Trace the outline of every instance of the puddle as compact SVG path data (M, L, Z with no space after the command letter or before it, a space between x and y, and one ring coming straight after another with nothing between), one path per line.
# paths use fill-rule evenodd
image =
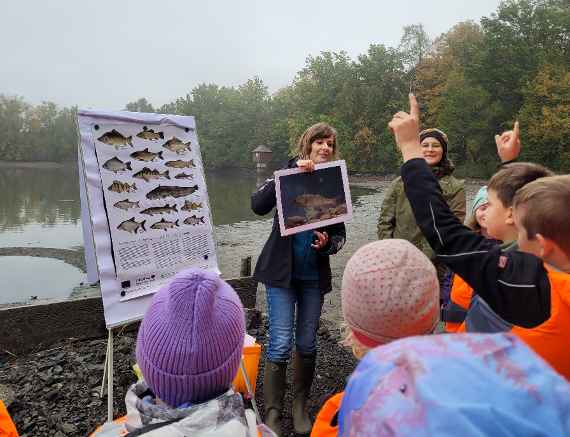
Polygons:
M23 302L32 302L31 297L35 296L37 300L52 298L64 298L69 296L74 288L85 280L85 274L78 269L62 261L54 259L23 256L1 256L0 263L0 304Z

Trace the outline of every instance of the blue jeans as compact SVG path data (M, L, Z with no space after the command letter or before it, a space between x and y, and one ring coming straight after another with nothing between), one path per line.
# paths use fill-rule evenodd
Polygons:
M266 356L269 361L280 362L287 362L290 357L294 330L296 350L302 354L314 354L316 350L316 336L323 303L324 299L316 281L300 282L294 283L293 288L278 288L266 286L267 292L267 303L269 319L269 339ZM295 325L295 307L297 307L297 322Z

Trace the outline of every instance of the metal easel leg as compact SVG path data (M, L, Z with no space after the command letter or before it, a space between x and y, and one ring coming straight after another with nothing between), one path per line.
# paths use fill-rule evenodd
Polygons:
M246 371L243 359L243 355L240 359L240 369L244 378L244 379L248 393L251 399L252 404L256 417L258 424L262 423L260 414L259 413L256 403L255 398L255 394L252 390L252 388Z
M108 386L107 385L108 408L108 412L107 421L112 423L113 419L113 333L112 328L109 329L108 346L108 354L107 363L108 367L107 374L107 380Z

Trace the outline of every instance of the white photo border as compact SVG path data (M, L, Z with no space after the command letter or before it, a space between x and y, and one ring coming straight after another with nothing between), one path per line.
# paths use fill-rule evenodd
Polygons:
M309 223L291 228L286 228L283 213L283 208L281 196L281 183L280 178L295 174L304 173L305 171L297 167L288 169L279 170L274 172L277 209L280 232L281 236L290 236L308 230L317 229L341 222L347 223L352 221L353 211L346 163L343 159L331 162L315 165L315 171L327 168L336 167L340 167L342 179L343 189L345 197L347 209L346 213L333 218Z

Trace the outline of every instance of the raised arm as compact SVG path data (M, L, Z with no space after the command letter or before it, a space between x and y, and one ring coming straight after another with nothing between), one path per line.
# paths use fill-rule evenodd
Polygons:
M466 228L452 212L444 200L437 180L422 157L418 131L419 112L415 98L411 95L410 100L411 109L410 114L399 112L389 124L394 133L404 159L401 173L406 194L411 205L417 223L425 237L440 259L463 278L490 306L496 313L509 322L525 327L533 327L545 321L550 316L550 286L542 261L532 255L519 252L502 252L499 245L495 244Z

